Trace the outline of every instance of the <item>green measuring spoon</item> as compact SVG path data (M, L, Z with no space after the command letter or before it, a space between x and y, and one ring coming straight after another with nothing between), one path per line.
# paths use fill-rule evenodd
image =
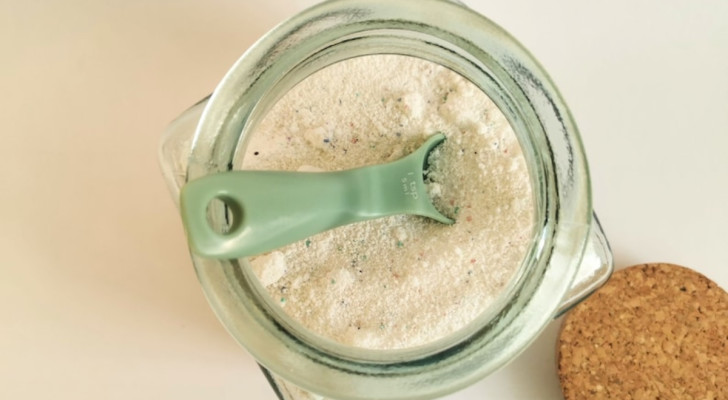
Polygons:
M249 171L244 170L224 172L203 177L185 184L181 192L181 214L192 252L205 257L229 259L257 255L342 225L398 214L412 214L428 217L446 224L453 224L453 220L443 215L432 205L422 176L429 152L446 138L443 134L435 134L411 154L394 162L342 171L327 172ZM221 200L227 207L228 214L232 219L228 232L220 233L214 230L208 221L208 206L215 200Z

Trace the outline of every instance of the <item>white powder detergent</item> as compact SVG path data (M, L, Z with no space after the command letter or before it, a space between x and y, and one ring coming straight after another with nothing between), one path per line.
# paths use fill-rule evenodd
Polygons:
M447 139L429 154L428 189L434 205L457 223L449 226L420 216L401 215L338 227L251 259L256 274L276 303L291 317L313 332L343 344L372 349L400 349L426 344L457 331L483 313L505 289L523 261L533 235L534 202L526 163L517 139L502 112L478 87L449 69L419 58L391 55L378 55L349 59L316 72L292 89L272 108L250 138L242 169L306 171L335 171L394 161L413 152L430 136L441 131Z

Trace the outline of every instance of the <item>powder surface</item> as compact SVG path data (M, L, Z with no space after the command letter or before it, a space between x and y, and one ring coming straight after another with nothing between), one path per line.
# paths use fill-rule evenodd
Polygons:
M450 226L419 216L402 215L339 227L250 260L252 267L271 296L286 313L311 331L344 344L373 349L395 349L423 345L461 329L488 308L515 275L532 240L534 205L526 163L511 127L496 105L476 86L453 71L421 59L390 54L355 58L335 64L310 76L287 93L265 117L251 137L243 162L242 169L309 171L334 171L394 161L413 152L430 136L441 131L448 138L431 153L428 189L436 208L457 222Z

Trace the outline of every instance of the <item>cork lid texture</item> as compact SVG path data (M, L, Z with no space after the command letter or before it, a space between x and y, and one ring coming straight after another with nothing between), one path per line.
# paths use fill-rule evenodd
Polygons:
M657 263L638 265L617 271L604 286L568 313L563 322L557 345L558 372L565 399L728 399L728 293L703 275L688 268L671 264Z

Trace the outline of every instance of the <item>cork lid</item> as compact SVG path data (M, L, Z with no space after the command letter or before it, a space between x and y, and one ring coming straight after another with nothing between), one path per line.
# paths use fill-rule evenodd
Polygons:
M585 301L570 311L564 320L558 342L558 371L565 399L728 399L728 293L704 276L688 268L670 264L643 264L617 271L606 285Z

